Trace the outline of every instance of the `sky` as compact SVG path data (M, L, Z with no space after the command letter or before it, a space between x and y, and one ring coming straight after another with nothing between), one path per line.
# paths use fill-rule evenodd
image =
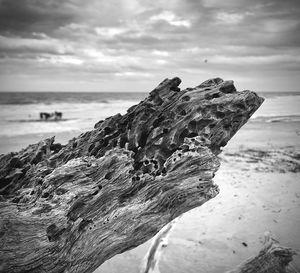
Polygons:
M193 87L210 78L220 77L226 80L233 80L238 90L250 89L256 91L300 91L300 0L294 0L124 0L0 0L0 91L136 91L149 92L163 80L177 76L182 79L182 87Z

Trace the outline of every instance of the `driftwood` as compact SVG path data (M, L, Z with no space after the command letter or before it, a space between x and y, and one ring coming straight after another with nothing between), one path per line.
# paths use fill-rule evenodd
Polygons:
M296 252L290 248L286 247L280 245L279 242L271 237L270 234L266 234L264 246L256 256L247 260L235 269L231 271L225 273L297 273L297 270L290 264L289 264L292 260Z
M165 79L143 102L130 108L124 116L118 114L96 124L95 129L69 141L66 147L54 142L54 138L50 138L28 147L19 152L3 155L0 160L0 272L92 272L106 260L117 254L138 246L156 234L162 227L181 214L204 203L218 194L218 188L212 180L219 166L219 162L216 156L238 130L264 101L252 91L237 92L232 81L224 81L219 78L209 80L194 88L179 90L180 78Z

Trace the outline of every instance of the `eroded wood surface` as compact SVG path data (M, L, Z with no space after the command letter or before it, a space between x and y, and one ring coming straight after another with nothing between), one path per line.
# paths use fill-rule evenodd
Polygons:
M144 101L130 108L124 116L118 114L96 124L94 129L70 140L66 147L54 142L54 137L28 147L19 152L3 155L0 160L0 272L92 272L106 260L117 254L139 245L154 236L162 227L181 214L204 203L218 194L218 188L212 180L219 166L219 162L216 156L230 139L258 108L264 100L251 91L237 92L232 81L224 81L219 78L209 80L196 87L182 90L178 87L181 81L179 78L165 79Z
M289 247L281 246L277 240L273 239L268 232L265 237L265 242L262 248L256 256L251 258L244 262L235 269L225 273L297 273L297 270L289 263L293 260L293 256L297 253Z

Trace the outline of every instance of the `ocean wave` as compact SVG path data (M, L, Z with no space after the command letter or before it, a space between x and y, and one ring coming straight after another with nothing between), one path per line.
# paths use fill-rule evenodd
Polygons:
M257 116L252 116L251 119L253 121L261 121L270 123L281 122L300 122L300 115L259 115Z
M1 93L0 91L0 105L17 105L40 104L45 104L47 105L65 103L80 103L84 104L95 103L109 104L115 101L139 101L146 97L146 93L117 92L106 93L98 92L93 92L95 93L87 92L78 92L80 93L72 92L35 92L37 93L29 92L19 92Z

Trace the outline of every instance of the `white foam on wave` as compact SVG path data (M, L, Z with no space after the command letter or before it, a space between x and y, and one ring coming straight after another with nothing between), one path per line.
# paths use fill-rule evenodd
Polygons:
M299 120L300 114L300 96L280 96L282 97L278 97L266 98L264 102L259 109L255 112L251 118L254 119L268 119L272 118L284 121L290 121Z

